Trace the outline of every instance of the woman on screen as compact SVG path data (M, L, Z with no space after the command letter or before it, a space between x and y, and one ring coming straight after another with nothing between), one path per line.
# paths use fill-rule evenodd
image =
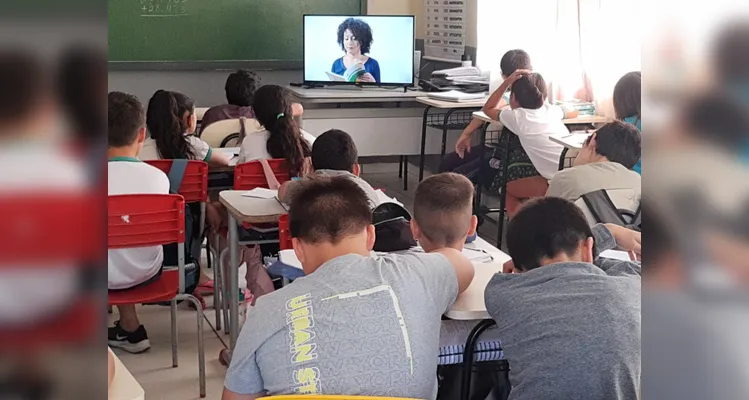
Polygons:
M361 19L349 18L338 26L338 36L337 40L345 54L333 63L331 71L333 73L347 78L359 70L356 82L376 83L380 83L380 70L378 62L365 54L369 53L373 40L373 36L372 31L369 25Z

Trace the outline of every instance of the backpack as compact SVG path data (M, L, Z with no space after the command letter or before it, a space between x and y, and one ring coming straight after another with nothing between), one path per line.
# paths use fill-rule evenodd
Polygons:
M373 250L379 252L390 252L407 250L417 245L410 228L411 215L407 210L398 204L385 202L379 205L373 211L373 222L376 238Z
M591 215L597 223L610 223L625 227L636 231L641 232L641 207L638 203L637 209L633 212L626 209L618 209L613 203L606 190L599 190L585 194L581 197Z

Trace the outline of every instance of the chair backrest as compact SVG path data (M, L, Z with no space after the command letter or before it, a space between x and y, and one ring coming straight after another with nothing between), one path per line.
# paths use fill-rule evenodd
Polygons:
M237 118L238 119L228 119L219 121L212 123L203 129L200 135L200 138L214 148L220 148L223 140L228 136L232 134L239 133L241 130L241 120ZM264 128L260 125L256 119L245 119L245 134L248 134L264 130Z
M104 211L102 202L95 196L85 192L67 193L38 193L3 194L0 198L0 259L0 269L4 267L14 268L39 266L47 268L51 265L88 265L101 260L101 250L103 243L103 233L100 218Z
M182 182L179 188L178 193L183 196L186 203L202 202L206 202L208 197L208 165L205 161L190 160L187 165ZM168 176L173 160L147 160L146 163L155 167L161 170Z
M181 195L169 194L136 194L134 195L118 195L108 196L107 227L108 249L120 249L153 246L175 243L185 243L185 201Z
M288 214L283 214L279 219L279 244L280 250L287 250L293 248L289 226L289 218Z
M255 188L269 188L262 165L259 161L256 160L236 165L234 173L234 190L251 190ZM272 159L267 161L279 183L282 183L290 179L289 172L284 159Z
M626 211L634 214L640 206L640 199L636 192L632 189L615 189L611 190L604 190L616 209ZM586 203L584 198L580 197L575 203L583 212L589 224L592 226L599 222Z

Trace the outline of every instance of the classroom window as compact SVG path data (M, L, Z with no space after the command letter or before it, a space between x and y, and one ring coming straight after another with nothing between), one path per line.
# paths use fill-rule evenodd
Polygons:
M551 85L554 99L568 99L575 98L594 101L607 113L614 86L619 78L627 72L641 69L641 20L639 0L528 0L520 2L513 2L506 0L478 0L477 31L477 63L481 68L499 72L499 60L508 49L520 48L529 52L535 70L541 73Z

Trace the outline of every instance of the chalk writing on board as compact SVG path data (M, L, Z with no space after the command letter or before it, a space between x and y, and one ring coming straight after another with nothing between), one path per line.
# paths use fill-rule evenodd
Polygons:
M189 16L188 4L188 0L140 0L140 8L139 12L141 17L180 17Z

